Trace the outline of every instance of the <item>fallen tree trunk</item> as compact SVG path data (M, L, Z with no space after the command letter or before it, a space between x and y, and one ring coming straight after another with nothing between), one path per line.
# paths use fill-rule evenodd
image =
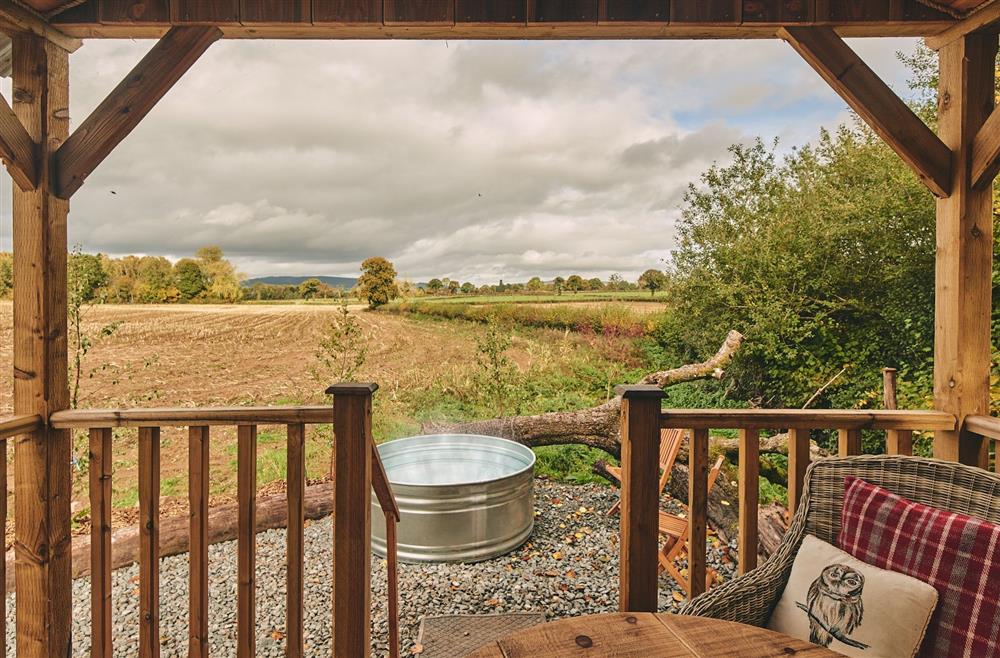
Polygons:
M190 539L189 529L190 521L188 516L163 518L160 524L160 557L166 557L183 553L188 551ZM287 498L285 492L257 498L256 532L287 527ZM209 509L209 545L237 539L238 504L229 504ZM139 527L128 527L115 530L112 534L112 569L117 569L137 562L139 554ZM334 506L334 484L329 481L306 487L304 497L305 519L318 519L332 514ZM91 560L91 543L89 534L74 537L72 544L72 577L76 579L90 574ZM6 554L6 592L14 592L14 552L12 548Z
M582 444L601 449L616 457L620 457L620 418L621 398L617 396L605 403L589 409L567 412L555 412L529 416L518 416L460 423L425 423L421 429L426 433L460 433L483 434L507 438L531 447L567 444ZM721 378L725 368L742 345L744 338L739 332L730 331L718 352L707 361L647 375L637 383L657 385L663 388L678 383L714 377Z

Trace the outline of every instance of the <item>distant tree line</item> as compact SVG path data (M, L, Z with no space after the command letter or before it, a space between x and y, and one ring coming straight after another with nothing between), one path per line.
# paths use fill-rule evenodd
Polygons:
M448 294L450 295L540 293L554 293L558 295L563 293L632 291L641 289L648 290L653 294L665 287L667 277L662 271L651 269L643 273L635 283L627 281L619 274L613 274L605 281L597 277L586 278L576 273L567 277L557 276L549 281L543 281L538 275L525 282L508 283L501 280L495 285L488 284L477 286L470 282L461 283L446 277L430 279L423 288L427 294L436 295Z
M71 278L80 272L86 272L88 299L105 303L233 303L241 301L244 296L239 274L218 246L207 246L198 250L192 258L183 258L174 263L164 257L152 256L125 256L117 259L104 254L89 254L76 250L69 254L69 269ZM9 297L13 289L13 261L11 253L0 253L0 298Z

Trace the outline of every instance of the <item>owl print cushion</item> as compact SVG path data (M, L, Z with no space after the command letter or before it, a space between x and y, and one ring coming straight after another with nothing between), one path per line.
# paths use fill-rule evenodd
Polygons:
M804 539L794 562L789 580L768 624L770 629L823 646L843 655L867 658L909 658L916 655L937 602L937 592L933 587L911 577L865 564L836 547L808 534Z

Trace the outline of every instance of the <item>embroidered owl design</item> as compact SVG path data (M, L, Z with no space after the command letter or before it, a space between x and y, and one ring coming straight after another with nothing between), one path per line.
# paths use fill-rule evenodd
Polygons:
M850 638L849 635L861 625L864 612L862 594L865 580L863 574L845 564L832 564L824 568L820 575L809 587L806 604L797 603L809 616L810 634L810 641L821 646L829 647L834 639L859 649L867 649L868 646Z

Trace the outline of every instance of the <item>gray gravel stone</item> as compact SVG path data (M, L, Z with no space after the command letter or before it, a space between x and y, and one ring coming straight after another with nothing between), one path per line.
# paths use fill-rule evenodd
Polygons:
M407 656L415 641L421 614L491 614L522 611L542 612L549 619L617 610L618 557L618 517L605 514L618 495L615 490L597 485L571 486L538 479L535 486L536 526L530 541L507 556L476 564L400 565L400 606L403 654ZM257 656L278 658L284 655L285 583L285 531L262 532L257 537ZM324 657L330 654L332 523L328 518L311 523L306 529L305 632L308 656ZM210 547L210 651L213 656L236 656L236 542L227 542ZM188 612L188 557L180 555L161 560L161 653L164 658L187 656ZM136 656L138 643L138 567L134 565L113 573L113 600L115 657ZM387 656L386 569L384 560L372 557L372 637L374 656ZM90 640L89 579L83 578L74 582L73 656L89 656ZM731 546L719 545L709 550L709 565L725 579L732 578L735 564ZM679 605L674 597L676 583L666 575L660 579L660 610L673 611ZM8 598L7 648L9 656L14 656L14 596Z

